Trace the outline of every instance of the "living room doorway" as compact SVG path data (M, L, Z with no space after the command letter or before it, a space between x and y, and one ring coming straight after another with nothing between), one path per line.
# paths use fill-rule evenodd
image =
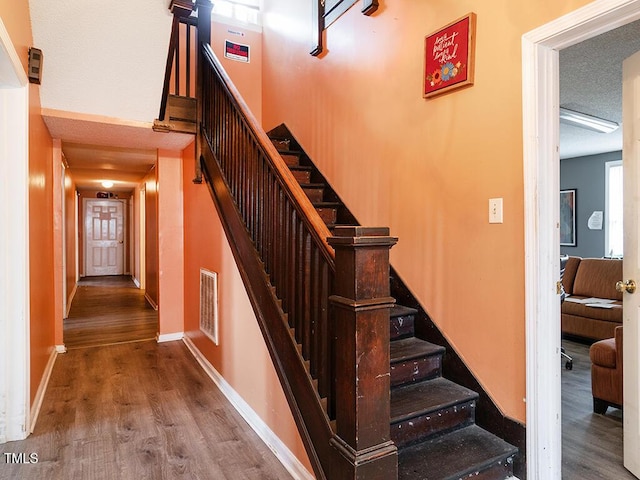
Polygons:
M559 299L556 289L559 267L559 205L558 106L559 76L557 55L560 50L640 18L640 0L597 0L578 10L551 22L523 36L523 115L525 191L525 260L527 371L527 436L528 478L561 478L561 399L559 358L560 342L560 326Z
M622 164L623 121L622 116L622 65L624 60L640 50L640 20L619 27L561 50L559 54L560 89L559 102L561 113L559 137L561 213L560 253L572 257L563 282L566 292L591 297L621 300L614 288L616 281L622 280L623 215L624 210ZM573 312L573 316L562 317L562 346L573 359L574 368L570 371L561 368L562 418L562 475L565 480L587 480L606 477L625 479L636 478L623 467L623 421L621 409L610 407L604 412L595 413L592 399L590 345L596 341L614 336L613 327L622 324L622 307L600 308L579 306L579 299L568 298L562 306L563 312ZM579 277L575 277L582 291L572 292L576 261L582 258ZM602 384L606 395L617 396L617 388ZM597 283L595 290L583 290L596 286L593 282L584 283L585 279L603 279L608 274L610 279ZM594 320L583 323L583 315ZM593 77L593 71L600 71L598 78ZM563 217L571 217L569 222L563 222ZM572 115L577 112L591 116ZM621 405L622 398L614 402Z

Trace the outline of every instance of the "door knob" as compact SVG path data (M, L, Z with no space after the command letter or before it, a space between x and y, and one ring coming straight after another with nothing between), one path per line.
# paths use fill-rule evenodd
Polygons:
M616 289L617 291L622 293L626 292L632 294L636 291L637 285L635 281L633 280L629 280L625 282L623 281L618 281L616 284Z

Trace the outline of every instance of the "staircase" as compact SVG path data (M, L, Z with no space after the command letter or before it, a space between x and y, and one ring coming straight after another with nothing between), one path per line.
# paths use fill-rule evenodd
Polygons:
M463 479L505 479L522 472L524 428L504 418L389 264L389 250L396 242L387 228L361 227L284 125L273 130L268 139L210 47L211 0L170 0L174 18L160 112L154 130L196 132L196 183L204 183L211 193L267 347L316 477L320 480ZM192 44L198 46L198 60L190 58ZM196 96L189 86L196 77ZM499 436L519 446L520 450L504 441ZM190 13L197 8L197 21ZM395 305L395 298L407 306Z
M475 413L478 394L443 377L442 370L445 348L415 337L415 309L397 305L390 312L391 437L398 448L398 479L459 479L468 477L486 480L509 478L513 476L513 461L518 449L475 424ZM330 230L339 225L358 225L357 221L345 206L284 125L269 132L270 139L319 214Z

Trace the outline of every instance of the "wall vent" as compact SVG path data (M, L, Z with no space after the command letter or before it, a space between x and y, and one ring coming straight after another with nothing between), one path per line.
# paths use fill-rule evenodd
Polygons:
M201 268L200 271L200 330L218 346L218 306L217 283L217 273Z

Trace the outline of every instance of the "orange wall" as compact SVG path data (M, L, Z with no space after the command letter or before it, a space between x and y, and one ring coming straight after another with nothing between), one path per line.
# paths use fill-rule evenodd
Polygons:
M158 246L160 254L159 259L159 331L161 335L183 332L184 299L183 290L184 267L183 238L182 163L182 151L175 151L159 150L157 165L158 195Z
M262 92L261 88L262 78L262 34L251 30L222 24L212 21L211 45L226 71L233 81L256 118L261 120L262 114ZM238 62L224 57L225 40L250 46L250 59L249 63Z
M39 85L29 84L29 214L30 242L29 246L30 264L30 351L31 401L33 401L54 345L55 333L54 303L53 206L53 161L52 140L40 114ZM11 38L12 42L26 69L29 48L32 44L32 36L28 4L27 0L0 0L0 15Z
M361 222L366 225L388 225L400 242L391 251L391 262L505 414L520 421L525 421L525 367L523 169L522 162L521 35L585 4L587 0L511 2L500 0L473 1L383 2L374 17L362 16L358 3L326 31L326 54L319 58L310 57L311 3L294 0L265 1L263 53L263 125L268 129L285 122ZM422 98L424 36L473 10L477 15L477 40L475 62L475 86L428 100ZM504 224L488 224L488 198L504 197Z
M78 236L76 209L78 205L78 196L76 190L76 186L70 175L65 175L65 189L65 229L66 251L66 270L65 275L67 298L67 307L70 303L76 286L77 268L78 268L77 261L76 252Z
M158 199L157 176L157 169L153 168L147 175L143 182L145 185L145 295L155 308L158 306L159 298L159 273L158 230Z

